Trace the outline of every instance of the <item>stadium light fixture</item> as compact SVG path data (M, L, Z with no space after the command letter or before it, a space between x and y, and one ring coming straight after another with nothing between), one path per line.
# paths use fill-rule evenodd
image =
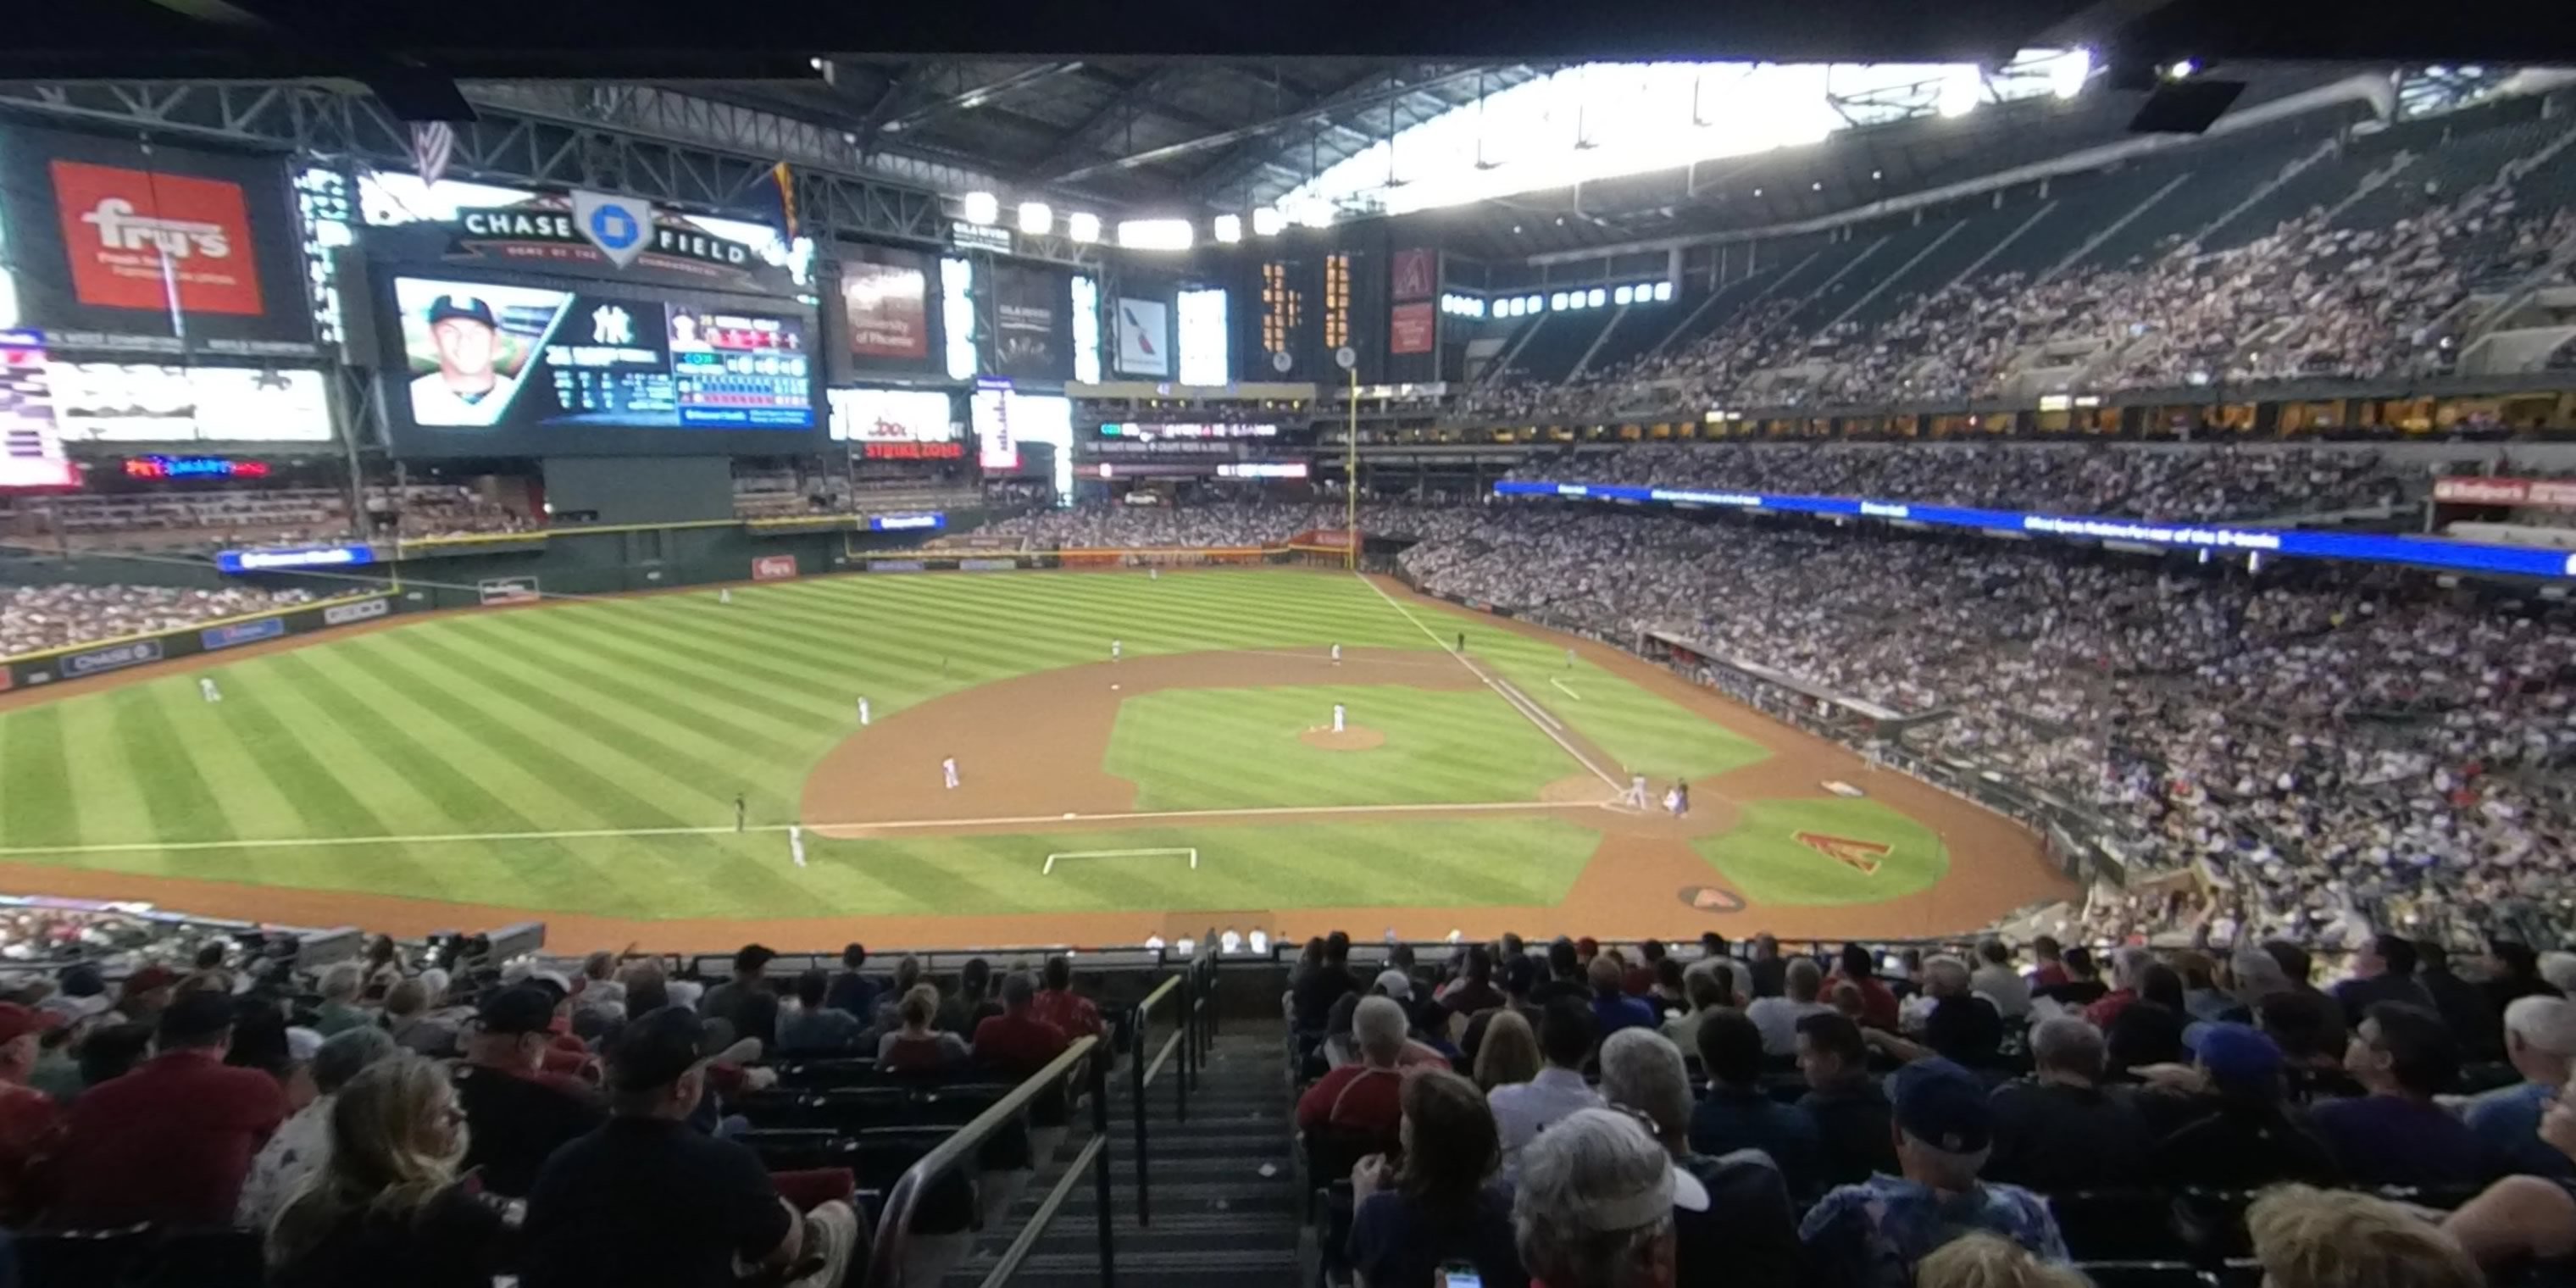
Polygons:
M983 191L974 191L962 195L960 206L962 218L967 223L980 226L990 226L998 223L1000 215L999 199L994 193Z
M2093 66L2092 52L2088 49L2080 47L2069 51L2050 63L2048 75L2051 92L2059 99L2070 99L2079 95L2091 74Z
M1022 233L1033 236L1042 236L1051 232L1054 224L1054 211L1045 202L1027 201L1019 205L1017 213L1018 230Z
M1233 214L1224 214L1216 217L1213 222L1213 234L1216 241L1223 244L1238 244L1243 238L1243 222L1241 216Z
M1596 287L1589 291L1587 303L1591 307L1602 307L1607 303L1608 295L1606 288Z
M2186 79L2196 73L2198 66L2194 60L2187 58L2171 63L2164 71L2167 79L2179 81Z
M1252 213L1252 230L1255 235L1264 237L1275 236L1283 231L1287 222L1284 212L1275 207L1256 207Z
M1123 250L1184 251L1190 249L1195 240L1195 228L1189 219L1165 219L1121 220L1116 227L1118 244Z
M1554 292L1549 299L1549 308L1553 311L1560 311L1568 308L1568 295L1563 292Z
M1633 300L1633 288L1628 285L1621 285L1614 290L1612 294L1613 303L1623 307L1630 305Z
M1655 283L1654 295L1657 302L1669 302L1673 297L1674 285L1670 280Z
M1947 118L1962 117L1974 111L1982 98L1984 87L1983 75L1975 66L1962 66L1954 69L1943 78L1936 103L1938 115Z
M1087 212L1073 212L1068 215L1066 221L1067 235L1072 241L1082 244L1097 243L1101 236L1101 222L1098 215Z
M1542 301L1540 295L1533 294L1525 297L1526 312L1535 312L1539 310Z

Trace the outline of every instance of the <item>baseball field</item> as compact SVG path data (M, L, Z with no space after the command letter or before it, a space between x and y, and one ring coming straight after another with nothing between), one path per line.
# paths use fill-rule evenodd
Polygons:
M645 596L422 615L0 700L0 891L146 899L202 913L415 933L544 918L558 942L712 950L756 937L778 945L1108 943L1229 926L1300 936L1331 927L1422 936L1495 933L1900 935L1964 930L2067 887L2019 827L1605 647L1414 596L1396 584L1333 571L852 575ZM1689 784L1687 815L1664 804L1675 781ZM1636 774L1649 782L1645 807L1625 799Z

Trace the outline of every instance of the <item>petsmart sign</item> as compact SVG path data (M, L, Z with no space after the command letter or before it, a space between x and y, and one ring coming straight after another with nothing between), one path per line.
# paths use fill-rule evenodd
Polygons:
M205 629L199 633L202 648L209 652L245 643L284 636L286 629L285 620L281 617L271 617L254 621L235 623Z
M232 574L311 568L360 566L375 563L375 553L371 546L363 544L222 551L217 554L216 563L220 571Z

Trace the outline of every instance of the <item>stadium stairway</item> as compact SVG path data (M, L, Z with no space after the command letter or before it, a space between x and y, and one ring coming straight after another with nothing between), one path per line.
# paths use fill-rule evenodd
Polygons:
M1111 1076L1114 1273L1120 1288L1195 1288L1222 1280L1230 1288L1297 1288L1298 1189L1292 1160L1293 1104L1281 1071L1277 1035L1219 1035L1187 1104L1186 1122L1176 1118L1177 1057L1147 1089L1149 1225L1138 1226L1132 1088L1124 1067ZM1072 1188L1062 1208L1010 1281L1013 1288L1098 1288L1097 1188L1087 1180ZM1046 1193L1088 1140L1088 1127L1078 1127L1008 1213L992 1222L973 1253L944 1280L946 1288L976 1288L1027 1223Z

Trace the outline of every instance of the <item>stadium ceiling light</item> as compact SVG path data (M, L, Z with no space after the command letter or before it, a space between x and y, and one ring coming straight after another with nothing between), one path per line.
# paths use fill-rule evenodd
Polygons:
M1101 236L1101 222L1098 215L1087 212L1073 212L1066 217L1067 236L1076 243L1088 244L1098 242Z
M1541 297L1535 293L1525 298L1526 312L1537 312L1541 304Z
M2078 47L2050 62L2048 76L2051 92L2060 100L2078 97L2091 74L2094 61L2090 49Z
M1674 285L1670 280L1655 283L1654 295L1657 302L1668 302L1673 297Z
M1568 295L1563 292L1555 292L1550 295L1549 302L1549 309L1560 311L1568 307Z
M990 226L998 223L1000 214L999 199L994 193L983 191L973 191L963 195L960 206L962 218L969 224L981 226Z
M1623 307L1632 303L1634 296L1632 286L1622 285L1613 290L1612 298L1614 303Z
M1936 102L1937 113L1946 118L1961 117L1975 111L1984 93L1984 76L1975 66L1962 66L1952 70L1942 81Z
M1587 302L1590 307L1602 307L1607 303L1608 295L1606 288L1596 287L1589 291Z
M1275 207L1256 207L1252 213L1252 230L1255 235L1264 237L1275 236L1283 231L1287 221L1284 212Z
M1169 251L1189 250L1195 241L1195 228L1189 219L1164 219L1121 220L1116 227L1118 244L1122 249Z
M1025 201L1018 206L1018 228L1021 233L1034 236L1042 236L1051 232L1054 224L1054 211L1045 202Z
M2165 70L2166 79L2177 80L2187 79L2199 69L2194 59L2185 58L2170 64Z
M1241 216L1233 214L1223 214L1216 217L1213 222L1213 234L1216 241L1223 244L1239 243L1243 237L1243 222Z

